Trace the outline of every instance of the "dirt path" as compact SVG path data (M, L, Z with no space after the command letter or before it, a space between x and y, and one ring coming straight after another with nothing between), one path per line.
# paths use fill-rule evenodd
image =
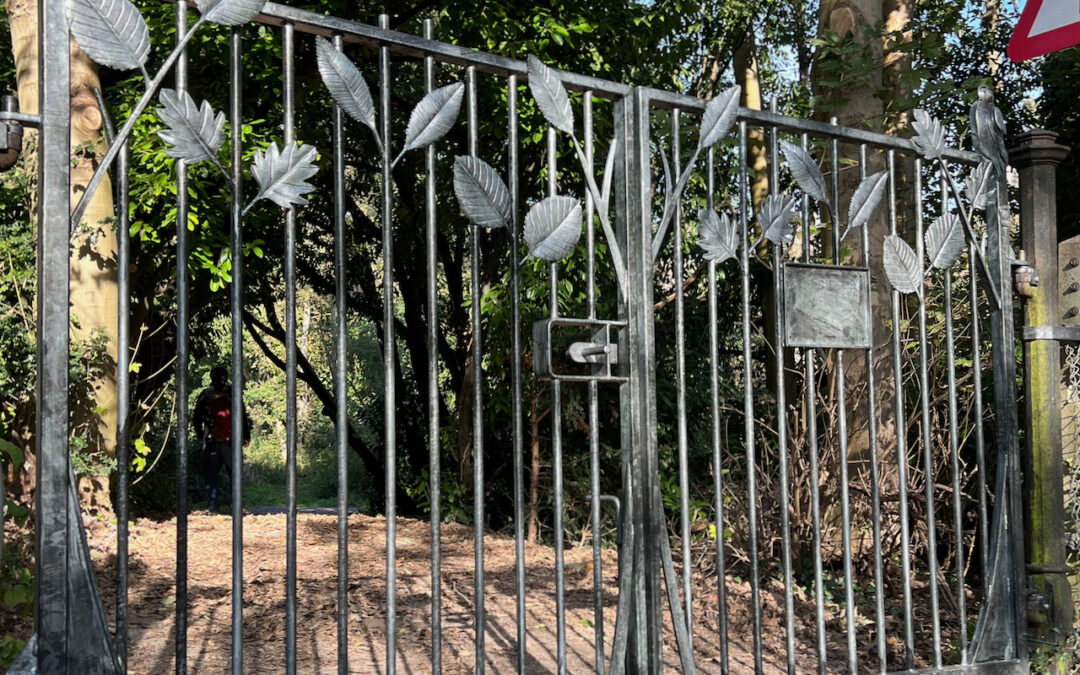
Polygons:
M175 521L139 521L130 530L130 673L169 673L174 672L175 610ZM189 517L188 668L191 673L225 673L230 665L231 579L231 521L228 516L197 514ZM284 671L285 515L273 514L244 517L244 672L265 673ZM330 515L302 514L298 517L298 662L302 673L336 673L336 519ZM382 673L385 669L385 519L352 514L349 519L349 670L353 673ZM397 543L398 673L431 672L429 523L399 518ZM472 673L474 658L472 528L447 524L442 529L443 672ZM485 537L487 633L485 654L489 672L514 672L516 648L513 540L499 534ZM527 644L530 674L556 672L556 625L553 550L542 546L527 546ZM566 549L566 618L568 673L591 672L594 666L591 548ZM720 672L716 577L695 576L694 653L699 672ZM728 582L729 657L732 673L753 669L748 584ZM108 615L114 608L115 527L87 518L88 537ZM781 589L770 585L762 590L764 660L768 672L779 672L785 658ZM616 615L616 561L613 549L604 552L604 638L609 652ZM797 610L796 653L800 672L815 669L812 611ZM671 626L665 633L665 663L674 672L680 672Z

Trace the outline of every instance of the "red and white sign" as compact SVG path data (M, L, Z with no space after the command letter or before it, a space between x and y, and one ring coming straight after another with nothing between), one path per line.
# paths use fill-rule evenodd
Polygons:
M1010 59L1017 62L1066 48L1080 43L1080 0L1028 0L1008 45L1007 52Z

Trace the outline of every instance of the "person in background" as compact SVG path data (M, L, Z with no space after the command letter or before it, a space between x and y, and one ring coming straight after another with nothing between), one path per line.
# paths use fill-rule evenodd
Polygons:
M231 480L232 472L232 408L231 385L228 372L223 366L216 366L211 370L210 385L200 393L196 401L193 419L194 430L202 442L202 474L206 484L208 509L216 513L218 496L218 478L223 465ZM250 443L250 420L241 400L243 443L245 447Z

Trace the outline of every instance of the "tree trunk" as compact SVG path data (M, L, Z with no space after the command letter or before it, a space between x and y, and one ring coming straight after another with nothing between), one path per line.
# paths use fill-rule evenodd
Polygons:
M540 412L540 393L534 393L530 398L530 486L528 510L527 541L531 543L536 543L539 535L539 520L538 507L541 464L540 455L540 423L550 410Z
M762 110L762 101L756 54L756 46L752 32L748 31L743 42L735 51L733 57L733 67L737 84L741 87L741 106L752 110ZM767 158L763 131L759 128L748 130L748 150L747 165L752 173L750 179L750 191L753 207L757 208L767 195L769 190L769 180Z
M114 456L117 421L115 366L117 326L116 233L110 221L114 216L111 181L106 176L90 201L83 225L72 241L70 294L73 339L85 339L98 330L107 337L106 349L107 357L98 379L93 382L93 400L72 421L72 431L85 437L88 449ZM101 87L96 67L72 40L71 45L71 144L74 162L71 175L71 200L74 207L107 147L102 136L102 115L92 91ZM7 7L16 69L19 104L23 112L34 114L38 112L37 0L9 0ZM91 507L109 509L108 479L102 475L83 479L80 489L85 504ZM27 152L34 152L36 133L27 133Z
M890 350L891 291L882 266L882 243L889 230L886 208L882 208L864 228L870 243L870 269L872 289L871 325L872 329L872 374L868 370L864 351L852 350L843 352L848 427L846 457L839 457L834 412L821 428L828 429L822 467L826 554L840 554L839 461L848 462L849 485L868 495L870 491L870 425L875 425L879 466L882 471L880 486L895 485L895 454L897 427ZM841 125L895 134L906 126L906 114L888 116L884 98L899 100L910 96L910 89L899 77L910 65L910 55L900 50L885 51L885 43L867 38L865 28L884 23L892 35L910 35L911 0L822 0L819 16L819 35L847 36L862 48L868 68L845 73L839 86L815 86L815 99L820 119L834 118ZM869 532L869 504L852 502L852 554L857 557L871 549L870 536L855 536L859 532ZM845 252L838 257L832 247L832 231L824 231L822 237L825 255L847 265L864 264L858 233L845 242ZM861 177L857 167L840 162L839 199L835 209L841 219ZM828 401L836 402L835 380L838 352L827 352L822 384ZM886 168L881 153L870 151L865 169L867 175ZM868 386L871 376L877 389L875 419L870 418ZM840 158L858 158L858 146L840 145ZM903 170L897 172L898 189L904 189ZM819 53L814 72L825 67ZM898 203L908 201L898 192ZM825 158L826 173L832 162Z

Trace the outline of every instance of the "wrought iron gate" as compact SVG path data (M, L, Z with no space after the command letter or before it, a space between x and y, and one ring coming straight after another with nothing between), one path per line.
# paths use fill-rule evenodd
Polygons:
M117 134L98 174L112 167L124 185L126 146L134 121L156 99L170 152L178 161L177 255L183 262L188 252L186 166L199 161L215 162L234 191L229 219L233 260L243 260L243 217L262 198L284 208L290 468L284 664L257 663L244 650L242 477L233 473L232 670L297 669L295 245L316 152L294 138L295 49L315 49L323 83L334 100L332 167L337 303L336 422L340 476L345 472L345 142L371 133L380 152L386 482L386 650L375 665L392 674L398 666L396 531L394 168L406 153L424 150L428 317L438 315L436 234L447 209L462 209L474 226L468 280L478 301L483 229L508 229L504 266L510 301L511 413L484 410L481 302L473 301L474 669L527 668L554 641L550 662L558 671L657 672L667 667L702 671L964 669L982 672L1023 671L1025 614L1020 529L1009 205L997 112L988 93L972 108L977 153L945 148L941 124L917 111L912 140L740 108L735 88L706 100L648 88L634 87L480 52L375 27L255 0L200 0L194 25L184 4L177 5L177 47L153 77L144 69L150 39L135 7L122 0L40 2L41 115L18 118L40 127L37 638L13 672L117 672L134 647L127 639L127 429L119 432L118 599L113 638L93 578L67 460L68 240L83 211L69 203L68 78L67 31L97 63L146 73L147 94ZM226 116L187 94L186 41L207 22L231 26L229 129L242 128L243 26L253 20L280 31L284 101L281 142L255 155L256 199L244 206L240 143L234 143L229 167L217 164ZM568 654L562 461L567 452L590 457L591 532L601 531L600 398L618 396L621 481L618 589L603 588L600 537L593 536L591 655ZM527 621L522 387L535 376L550 381L555 631L538 631ZM513 468L516 634L499 636L511 658L504 663L485 653L490 618L485 607L485 425L508 424ZM431 521L430 668L443 670L440 481L440 425L437 399L429 397ZM519 99L524 86L547 122L547 190L519 183ZM175 670L187 669L187 439L179 433ZM521 335L522 237L530 256L549 262L548 315L533 324L531 342ZM422 59L425 91L402 134L393 127L391 58ZM338 671L360 663L349 651L348 513L342 483L338 511ZM178 427L188 427L188 267L177 264ZM477 134L478 82L505 91L507 135L494 152ZM563 394L578 387L588 409L588 448L563 447ZM243 265L232 269L233 373L241 372ZM358 43L377 51L379 80L375 97L344 48ZM587 266L585 301L559 300L566 257ZM690 503L702 475L711 480L706 534L697 533ZM431 320L426 335L429 392L438 392L438 322ZM559 151L579 162L585 185L559 185ZM234 465L242 465L239 376L233 382ZM454 196L437 194L436 173L454 156ZM118 381L127 392L127 314L122 315ZM126 294L126 204L119 212L121 289ZM444 139L464 107L464 148ZM751 180L767 172L768 194L751 195ZM992 379L992 402L984 406L982 377ZM613 137L593 138L598 119ZM959 410L959 391L970 396L970 410ZM614 627L604 622L614 594ZM736 542L746 559L730 560ZM174 89L157 91L171 73ZM748 662L731 654L744 644ZM751 154L763 160L751 176ZM784 646L767 646L776 631Z

